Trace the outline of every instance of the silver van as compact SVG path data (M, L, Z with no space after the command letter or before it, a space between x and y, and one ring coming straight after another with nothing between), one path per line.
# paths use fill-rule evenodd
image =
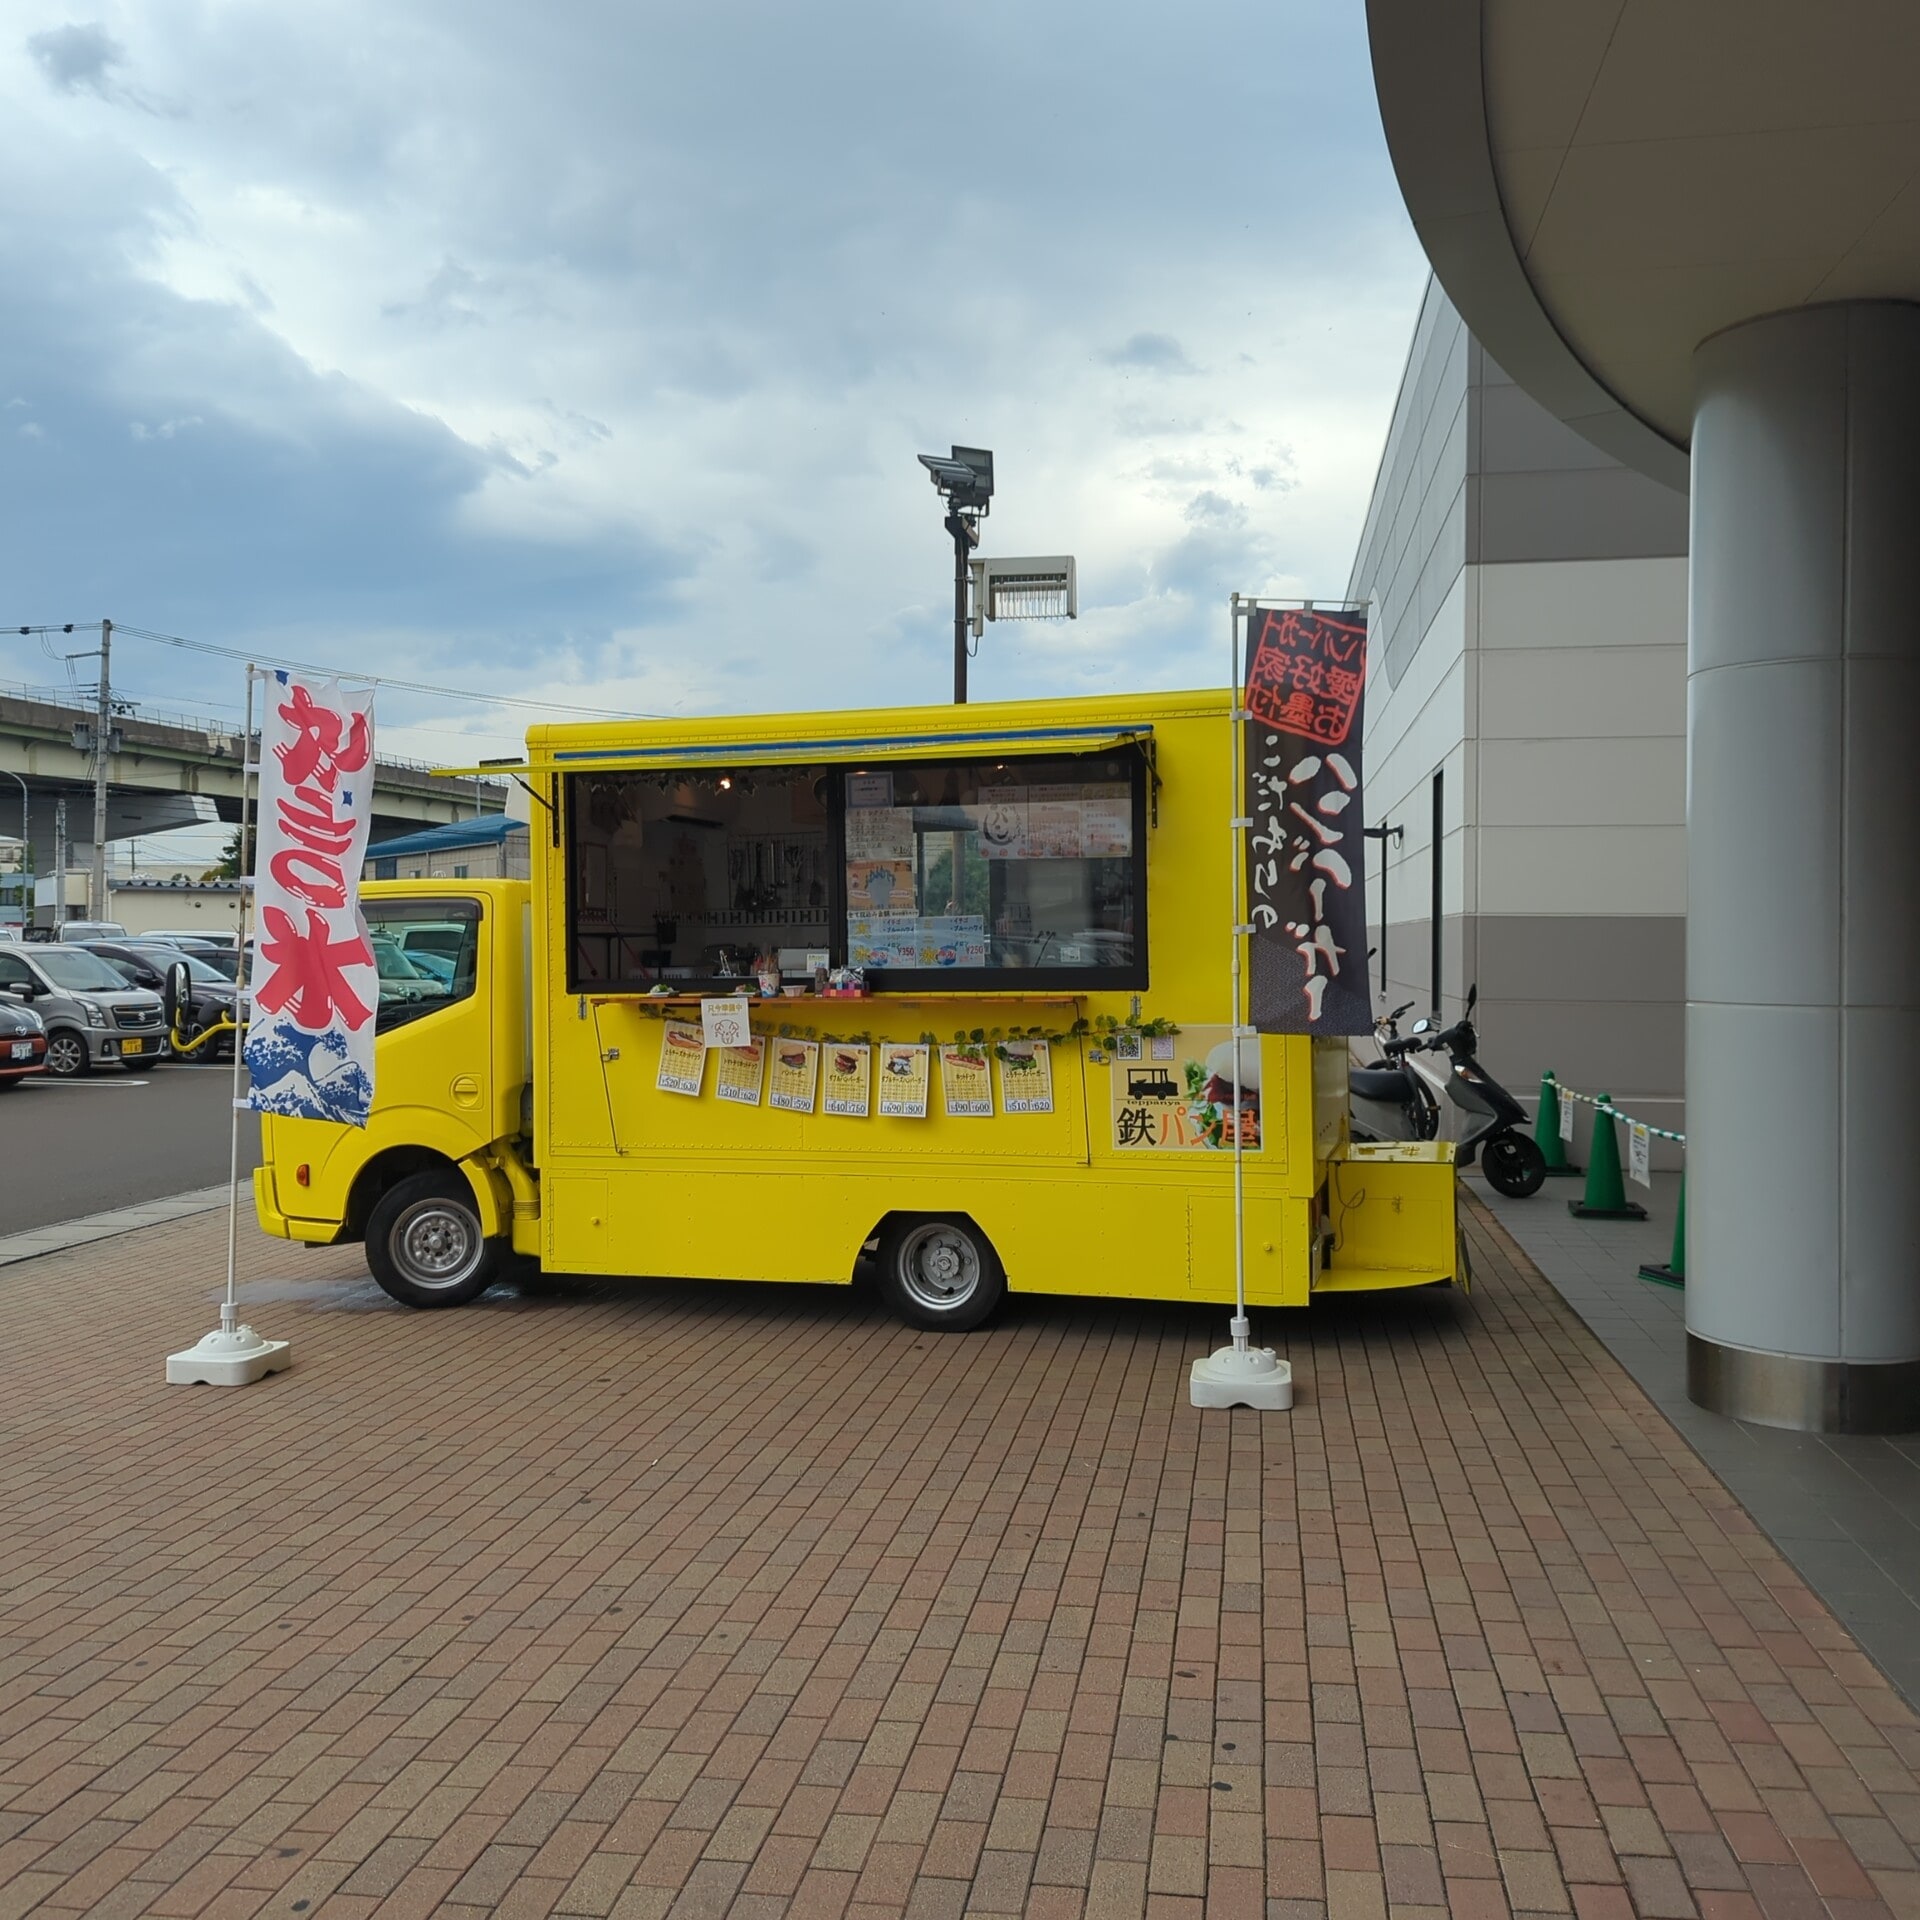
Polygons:
M51 943L8 945L0 949L0 992L32 1006L47 1031L46 1068L54 1077L74 1077L96 1065L117 1064L132 1069L162 1059L168 1050L161 997L152 991L133 987L100 956L80 948Z

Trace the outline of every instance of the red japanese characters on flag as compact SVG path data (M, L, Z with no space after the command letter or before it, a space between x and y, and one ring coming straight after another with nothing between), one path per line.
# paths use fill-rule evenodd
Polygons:
M370 823L373 767L373 692L345 693L335 680L266 673L254 866L256 952L251 965L251 1016L245 1046L252 1107L264 1112L365 1126L373 1098L374 1037L380 987L374 954L357 900Z

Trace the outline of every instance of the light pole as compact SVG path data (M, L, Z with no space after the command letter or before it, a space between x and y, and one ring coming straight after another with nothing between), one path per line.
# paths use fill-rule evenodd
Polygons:
M963 705L967 698L969 562L980 537L979 523L987 516L994 488L993 456L990 450L953 446L950 457L922 454L917 457L948 506L944 524L954 546L954 702Z

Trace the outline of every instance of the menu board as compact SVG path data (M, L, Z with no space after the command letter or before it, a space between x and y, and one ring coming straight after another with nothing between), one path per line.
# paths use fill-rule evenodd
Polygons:
M876 806L849 810L845 819L845 850L849 861L911 861L914 853L913 813L910 808Z
M1045 1040L1006 1041L998 1050L1002 1113L1010 1115L1051 1113L1054 1109L1050 1048Z
M924 1044L886 1044L880 1047L878 1112L884 1117L925 1118L927 1113L930 1075L930 1048Z
M846 891L850 913L886 914L903 912L911 916L917 907L913 866L909 859L849 859L846 866Z
M993 1107L987 1048L983 1044L941 1046L941 1074L944 1108L949 1117L992 1117Z
M848 913L848 965L859 968L913 967L919 964L919 917L910 911L891 913Z
M862 1042L826 1042L823 1048L823 1107L826 1114L847 1117L867 1117L870 1111L872 1045Z
M1078 784L1047 784L983 789L979 800L978 851L987 859L1040 860L1129 857L1132 850L1132 801L1130 788L1119 784L1095 787Z
M986 924L984 915L922 916L917 923L917 964L924 968L984 968L988 963Z
M720 1100L756 1106L761 1102L767 1044L765 1037L756 1037L747 1046L727 1047L716 1050L717 1065L715 1095Z
M772 1065L766 1104L778 1110L811 1114L814 1110L820 1063L820 1047L817 1042L776 1037L771 1044Z
M706 1054L706 1045L701 1027L687 1022L669 1021L663 1024L661 1050L655 1086L661 1091L697 1097L701 1090Z
M1085 796L1081 803L1082 852L1086 858L1129 858L1133 852L1133 807L1130 793L1125 788L1116 788L1111 795L1096 793Z

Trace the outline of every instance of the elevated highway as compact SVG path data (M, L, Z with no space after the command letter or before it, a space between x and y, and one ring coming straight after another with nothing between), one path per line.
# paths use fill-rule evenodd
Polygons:
M142 836L214 819L239 824L244 753L240 729L218 720L136 711L117 714L113 723L120 742L109 760L108 839ZM18 836L20 789L7 774L23 778L30 794L30 833L37 871L49 871L52 859L55 801L66 796L71 867L81 865L92 834L93 760L86 743L94 719L91 708L46 698L31 691L0 691L0 835ZM475 779L435 777L425 764L384 758L377 760L374 788L374 837L461 820L505 807L505 786Z

